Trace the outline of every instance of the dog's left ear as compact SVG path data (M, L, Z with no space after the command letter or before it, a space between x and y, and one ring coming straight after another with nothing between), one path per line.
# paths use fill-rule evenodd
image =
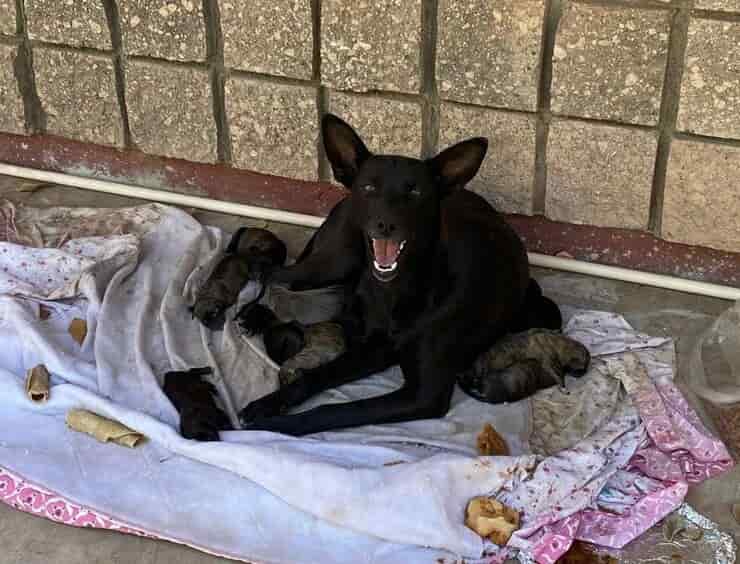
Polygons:
M467 184L477 173L484 159L488 145L488 139L481 137L476 137L459 143L446 149L433 158L426 161L432 167L434 174L438 177L443 196Z

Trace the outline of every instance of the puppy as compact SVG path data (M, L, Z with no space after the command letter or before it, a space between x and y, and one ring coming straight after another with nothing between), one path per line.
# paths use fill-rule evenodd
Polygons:
M212 369L208 367L179 371L173 371L165 373L163 390L180 415L180 432L184 438L202 441L219 441L219 431L233 429L227 416L217 403L218 393L212 384L201 377L212 373Z
M490 403L498 403L518 401L532 395L539 390L555 385L565 388L565 374L583 375L590 364L590 353L582 344L557 332L543 329L532 329L524 332L510 335L500 340L476 359L472 367L458 376L458 383L465 392L478 400Z
M198 319L208 328L214 331L222 330L225 323L225 311L237 301L240 292L249 280L262 281L265 275L273 269L284 265L287 255L286 244L269 231L264 229L242 227L233 236L225 251L225 256L218 264L203 286L198 292L191 311L194 317Z
M336 358L346 350L346 343L343 329L340 324L329 321L305 324L296 321L282 322L270 308L262 304L256 304L241 314L240 321L252 329L249 334L262 334L267 354L275 362L280 365L279 378L281 386L292 383L298 377L301 369L311 369Z

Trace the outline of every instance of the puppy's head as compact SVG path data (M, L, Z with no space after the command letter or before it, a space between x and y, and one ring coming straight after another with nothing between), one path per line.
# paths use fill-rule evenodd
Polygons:
M199 296L195 303L190 309L192 316L200 320L203 325L212 331L219 331L223 330L226 320L225 313L230 305L221 298L217 296Z
M439 236L440 201L453 191L462 187L475 176L487 151L487 139L474 138L450 147L433 158L424 160L392 155L375 155L370 152L355 131L346 123L330 113L323 119L322 130L324 145L336 179L350 189L354 220L365 233L371 272L380 282L390 282L402 272L410 257L423 254Z
M238 256L247 262L250 280L262 280L265 274L276 268L284 265L287 257L287 248L284 242L271 232L265 229L243 227L236 232L227 248L227 252Z

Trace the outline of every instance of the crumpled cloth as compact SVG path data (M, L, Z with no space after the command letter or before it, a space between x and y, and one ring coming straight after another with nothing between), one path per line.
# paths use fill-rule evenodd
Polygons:
M98 508L153 535L176 540L231 557L268 562L425 562L454 557L500 561L510 552L483 541L463 525L464 505L475 495L495 495L522 510L523 528L514 535L509 547L525 551L539 562L554 562L576 537L617 544L623 539L601 532L614 516L604 508L624 507L617 517L637 523L626 534L639 534L657 514L681 501L687 482L708 477L732 465L721 444L709 435L673 387L672 343L636 333L620 316L598 312L566 311L567 333L585 343L595 358L593 370L581 379L571 381L571 397L551 389L518 404L493 406L475 401L457 390L447 418L351 429L296 439L263 432L224 432L220 443L192 443L177 435L178 414L160 390L164 371L214 365L214 381L232 418L239 406L277 387L277 374L256 340L243 340L228 323L224 333L213 333L193 322L187 309L199 284L210 272L228 238L218 229L204 228L182 211L164 206L147 206L146 221L129 222L127 214L140 214L139 207L115 211L117 233L99 233L107 219L90 220L91 230L76 230L71 240L61 228L48 229L40 211L24 223L16 212L11 227L16 234L39 232L45 245L63 246L88 237L128 237L137 248L116 268L96 269L105 261L92 254L93 266L79 264L78 296L54 302L17 290L0 295L0 337L6 352L0 359L0 466L84 505ZM133 451L92 444L83 437L70 438L63 424L64 411L73 408L89 409L144 434L151 440ZM401 382L398 368L312 398L307 406L390 392ZM30 406L21 386L26 369L43 362L52 374L53 395L47 404ZM513 457L476 457L475 436L487 422L506 438ZM604 414L584 404L570 426L551 426L560 400L571 413L580 386L582 399L593 397L595 387L603 391ZM87 319L89 335L82 348L65 332L70 318ZM63 276L40 265L32 271L54 287L63 287ZM65 224L63 219L110 212L55 209L55 225ZM663 405L672 435L665 433L645 405ZM644 518L639 507L658 496L670 500ZM40 249L13 241L16 259ZM39 303L54 311L48 320L39 320ZM13 260L6 275L18 278ZM94 472L95 482L80 479ZM625 391L615 391L614 379Z

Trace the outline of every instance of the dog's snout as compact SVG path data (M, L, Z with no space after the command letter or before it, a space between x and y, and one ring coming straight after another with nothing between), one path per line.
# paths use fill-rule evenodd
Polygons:
M394 224L390 222L379 220L377 223L377 228L379 233L383 235L389 236L389 235L393 234L396 228Z

